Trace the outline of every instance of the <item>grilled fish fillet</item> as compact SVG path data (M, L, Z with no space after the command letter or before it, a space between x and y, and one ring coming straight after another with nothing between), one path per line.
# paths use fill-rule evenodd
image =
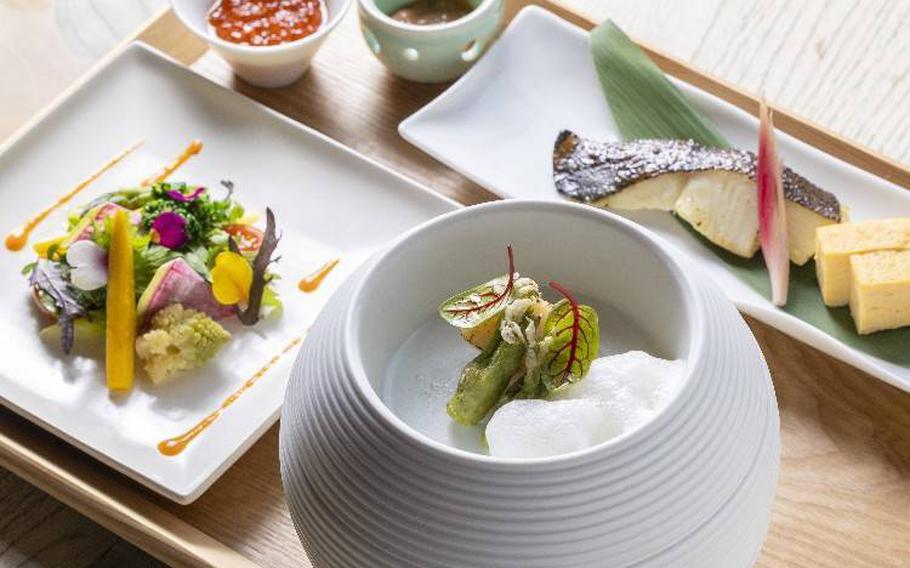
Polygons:
M710 241L740 256L750 258L759 250L757 196L754 179L756 156L750 151L709 148L688 140L639 140L628 142L600 142L584 139L569 131L562 131L556 140L553 157L554 182L558 191L565 196L578 201L621 210L654 209L673 211ZM789 168L784 168L782 173L787 213L788 237L791 261L801 266L814 256L816 227L841 222L841 205L834 195L821 189Z

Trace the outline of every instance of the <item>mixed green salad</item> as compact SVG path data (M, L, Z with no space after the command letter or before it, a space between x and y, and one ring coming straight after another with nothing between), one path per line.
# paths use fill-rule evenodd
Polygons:
M108 384L113 390L131 387L134 356L142 364L149 378L158 383L184 370L204 366L232 336L222 324L234 318L249 326L282 307L273 285L276 276L271 269L278 240L273 212L267 208L265 230L254 227L255 221L233 197L233 184L225 181L217 191L188 183L160 182L143 187L123 189L103 195L70 213L65 235L33 245L38 258L24 268L38 309L50 322L40 333L47 339L58 339L66 354L81 337L105 336Z
M563 388L584 378L599 351L599 325L597 312L590 306L579 304L569 290L555 282L550 282L549 286L564 297L553 304L543 298L538 283L516 273L513 253L510 245L508 251L509 270L507 274L457 294L443 302L439 309L440 316L448 323L460 329L464 339L479 349L480 353L463 368L456 391L447 404L447 412L454 421L466 425L477 425L493 410L515 399L544 399Z

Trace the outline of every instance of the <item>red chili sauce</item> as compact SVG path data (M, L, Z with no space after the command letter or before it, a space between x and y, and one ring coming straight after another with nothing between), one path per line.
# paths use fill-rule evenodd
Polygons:
M270 46L291 42L305 37L315 32L323 22L324 10L323 0L217 0L208 14L208 21L217 36L228 42L253 46Z

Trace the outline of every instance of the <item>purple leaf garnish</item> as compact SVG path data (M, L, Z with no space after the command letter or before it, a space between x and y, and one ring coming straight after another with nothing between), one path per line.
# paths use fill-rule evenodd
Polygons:
M206 188L201 186L196 188L191 194L185 194L178 190L169 190L165 194L173 200L181 202L189 202L193 201L203 194L206 190Z
M30 285L40 290L52 299L57 308L57 318L62 332L61 337L63 352L69 354L72 348L74 337L74 318L86 315L85 310L72 295L64 275L64 269L63 264L46 260L39 260L31 274L29 280Z
M238 319L246 325L254 325L259 319L264 292L269 280L267 273L268 266L278 259L272 258L280 237L276 231L274 214L270 208L266 208L266 227L261 245L253 261L253 274L247 306L244 310L238 310ZM231 237L228 244L231 251L239 254L239 249Z

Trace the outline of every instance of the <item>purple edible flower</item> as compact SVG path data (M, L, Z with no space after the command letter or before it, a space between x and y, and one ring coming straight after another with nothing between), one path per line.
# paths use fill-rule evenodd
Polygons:
M206 187L199 186L191 193L187 195L178 190L170 190L165 193L173 200L181 202L189 202L193 201L206 191Z
M165 211L157 216L152 223L152 241L171 249L178 249L185 245L188 239L185 228L187 223L185 218L178 214L172 211Z

